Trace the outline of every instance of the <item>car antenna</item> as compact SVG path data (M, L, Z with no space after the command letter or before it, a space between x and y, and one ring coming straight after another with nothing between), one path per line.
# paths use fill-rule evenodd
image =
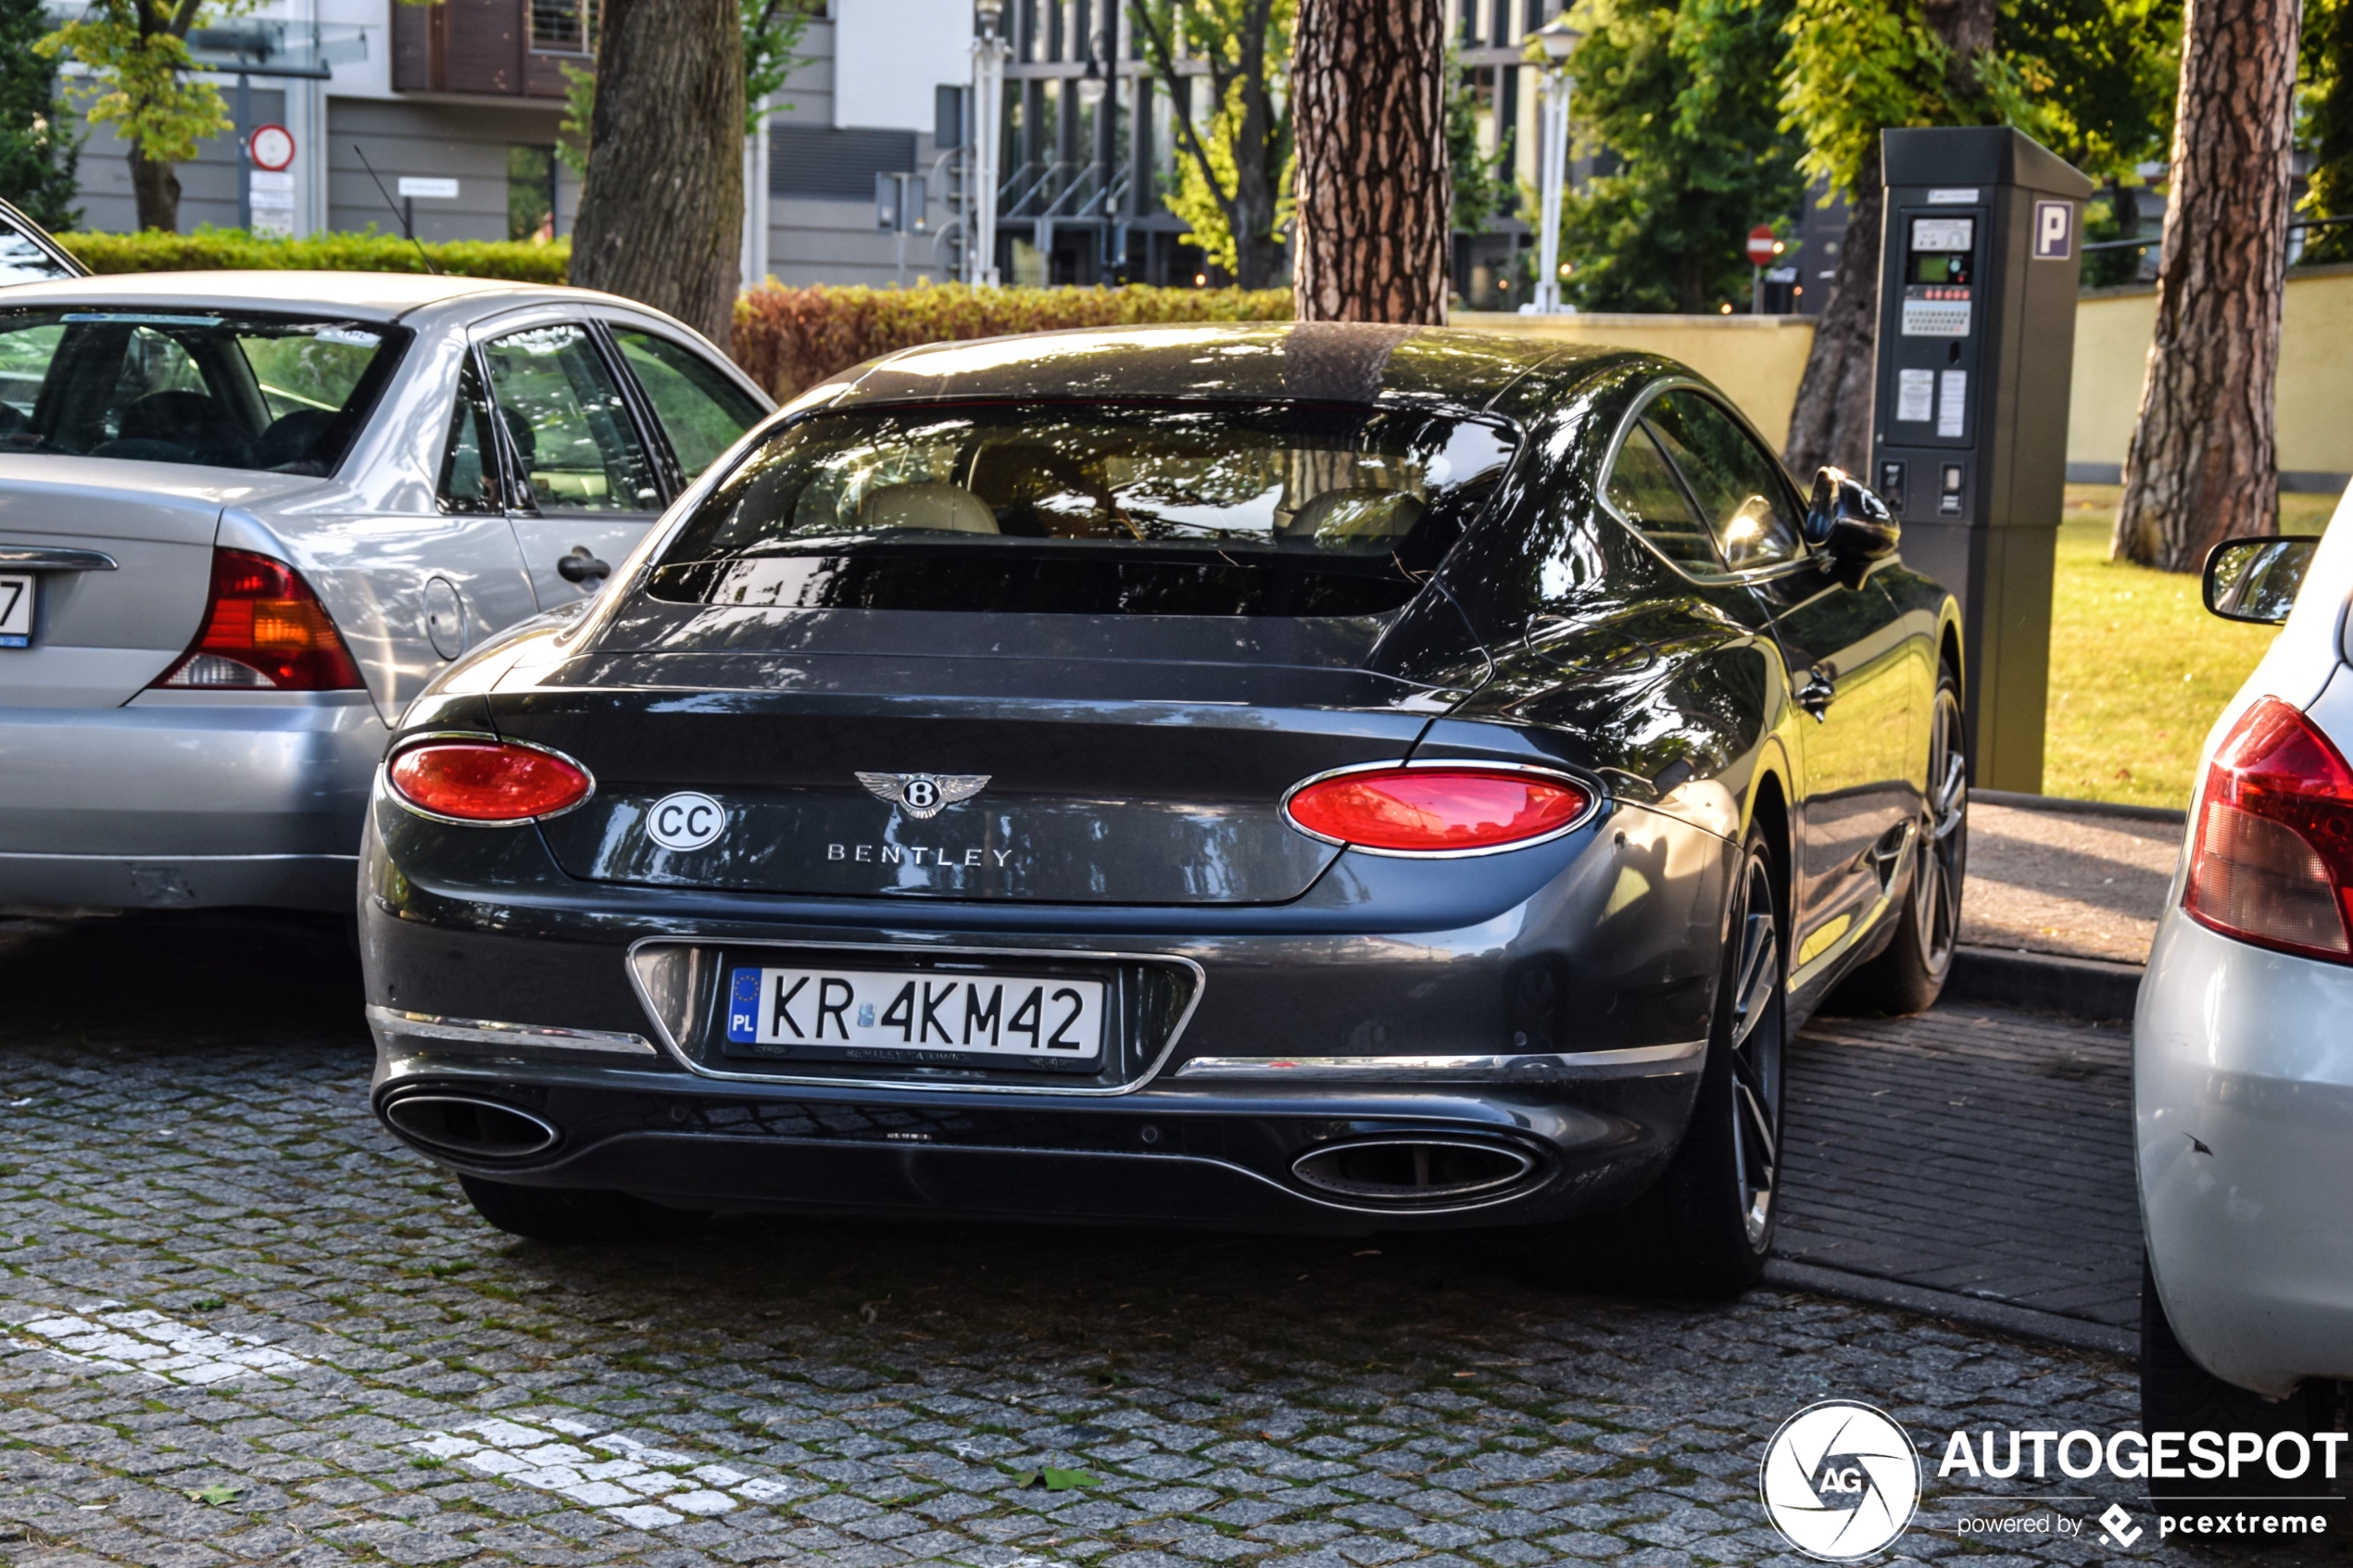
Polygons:
M412 226L393 198L367 158L363 149L355 142L353 150L396 217L401 220L404 234L417 249L427 272L437 277L441 275L431 260L429 255L414 234Z

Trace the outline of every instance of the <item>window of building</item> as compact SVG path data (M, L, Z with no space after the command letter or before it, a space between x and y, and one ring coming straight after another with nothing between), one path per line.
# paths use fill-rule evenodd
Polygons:
M599 9L598 0L529 0L528 18L530 48L535 52L551 53L593 54Z

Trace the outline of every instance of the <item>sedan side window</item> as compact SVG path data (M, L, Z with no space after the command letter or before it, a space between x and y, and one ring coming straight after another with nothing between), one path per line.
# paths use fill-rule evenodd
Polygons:
M768 411L725 374L686 346L641 330L616 327L612 335L625 363L637 380L669 439L686 478L693 480Z
M498 488L492 408L472 365L469 362L463 370L438 483L438 501L445 511L469 513L497 512L503 508Z
M536 506L543 512L641 512L660 509L661 499L648 458L611 374L585 327L564 324L516 332L491 341L484 348L493 395L513 454Z
M1606 491L1611 505L1659 552L1688 574L1704 579L1720 579L1723 573L1709 532L1645 424L1638 422L1628 433L1613 467Z
M1726 566L1735 571L1755 571L1796 558L1804 554L1788 486L1775 459L1760 448L1722 408L1694 393L1679 389L1658 398L1645 410L1644 422L1652 427L1697 500Z

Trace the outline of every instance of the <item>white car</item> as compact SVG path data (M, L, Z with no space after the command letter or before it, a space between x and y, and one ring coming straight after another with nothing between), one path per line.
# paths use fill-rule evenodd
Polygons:
M2184 847L2138 998L2134 1028L2135 1149L2146 1244L2141 1367L2144 1424L2148 1432L2311 1433L2344 1429L2353 1363L2353 526L2351 492L2322 537L2225 541L2208 560L2207 606L2227 619L2285 624L2272 647L2219 718L2203 751ZM2153 1480L2158 1496L2308 1495L2343 1485L2278 1477L2254 1465L2236 1478Z

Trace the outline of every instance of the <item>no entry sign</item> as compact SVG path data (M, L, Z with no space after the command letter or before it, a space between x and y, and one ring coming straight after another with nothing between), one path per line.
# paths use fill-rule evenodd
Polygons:
M1746 244L1747 254L1753 264L1761 267L1771 260L1775 253L1777 242L1772 228L1760 225L1750 232Z

